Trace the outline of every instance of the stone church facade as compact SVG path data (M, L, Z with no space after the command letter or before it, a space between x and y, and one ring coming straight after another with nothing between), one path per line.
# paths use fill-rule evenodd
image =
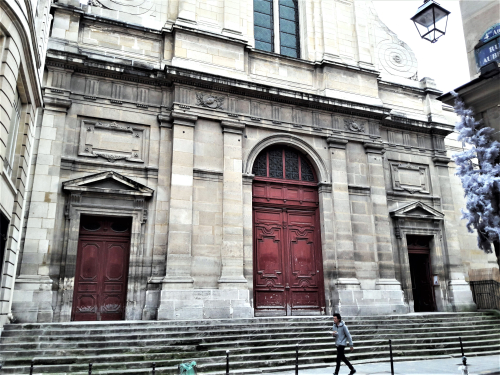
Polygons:
M84 6L73 0L60 0L52 5L53 22L48 47L43 90L44 112L37 130L23 239L17 263L18 270L11 310L17 321L120 320L243 318L257 316L333 314L363 315L436 311L467 311L475 309L467 279L468 268L496 267L494 258L476 250L474 235L467 234L460 220L461 192L450 161L447 136L453 131L451 112L435 99L441 94L431 78L417 79L417 62L410 48L382 24L369 1L203 0L95 0Z

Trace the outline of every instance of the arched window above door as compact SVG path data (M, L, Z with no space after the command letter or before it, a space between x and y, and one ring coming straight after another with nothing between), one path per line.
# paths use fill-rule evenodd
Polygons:
M315 182L316 178L312 167L304 155L292 148L286 147L273 147L262 151L255 160L252 173L257 177L264 177L276 179L282 179L296 181L311 182Z

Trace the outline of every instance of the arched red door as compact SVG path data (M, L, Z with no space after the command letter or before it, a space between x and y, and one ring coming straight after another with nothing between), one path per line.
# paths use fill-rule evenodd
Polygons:
M304 155L291 148L285 147L273 147L262 151L256 159L253 169L254 179L253 186L254 302L256 316L285 315L301 315L320 314L324 305L324 292L318 209L319 202L316 177L313 169Z

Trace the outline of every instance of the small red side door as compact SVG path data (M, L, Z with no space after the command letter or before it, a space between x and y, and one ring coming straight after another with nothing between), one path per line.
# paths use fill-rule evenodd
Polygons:
M130 220L86 217L82 219L79 238L75 278L75 283L72 314L72 321L119 320L124 319L126 299L130 237Z

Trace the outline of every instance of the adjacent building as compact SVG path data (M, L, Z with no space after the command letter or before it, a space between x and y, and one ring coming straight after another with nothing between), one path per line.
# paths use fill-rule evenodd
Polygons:
M462 15L468 62L471 81L453 90L462 98L466 106L473 108L477 119L482 121L485 126L491 127L497 130L492 136L500 142L500 3L496 1L460 1L460 7ZM447 93L437 99L453 106L454 98L451 93ZM497 261L500 261L500 245L497 240L494 245Z
M349 315L405 313L416 311L467 311L475 309L467 279L468 268L495 267L489 256L475 249L475 236L467 233L459 219L463 198L444 141L453 130L432 78L418 78L417 60L412 50L380 21L370 1L203 0L93 0L84 6L73 0L60 0L50 8L53 15L42 90L44 109L36 136L36 151L27 203L29 207L19 259L12 313L19 322L45 322L78 320L243 318L257 316L333 314L336 310Z
M42 78L45 70L44 63L51 17L50 12L50 1L46 0L17 1L13 0L0 1L0 268L1 272L0 285L0 326L11 318L11 307L17 261L20 248L22 227L27 209L27 188L30 178L30 168L33 158L36 125L42 104Z

